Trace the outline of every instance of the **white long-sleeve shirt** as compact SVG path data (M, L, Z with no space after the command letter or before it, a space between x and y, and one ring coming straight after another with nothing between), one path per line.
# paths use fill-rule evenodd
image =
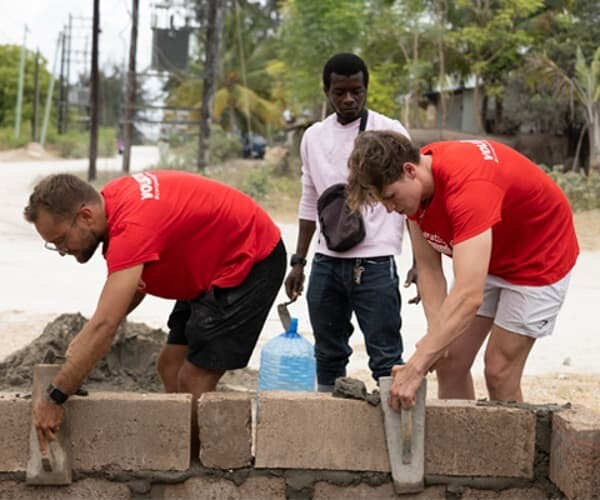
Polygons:
M370 257L401 254L404 226L404 216L397 213L388 214L384 206L378 203L374 208L366 207L362 209L365 225L366 238L358 245L345 252L335 252L328 249L325 239L320 230L317 212L317 200L321 193L330 186L337 183L346 183L348 178L348 160L353 148L353 143L359 132L360 118L346 125L339 123L334 112L322 121L314 124L306 130L301 142L300 151L302 162L302 194L299 205L299 218L316 222L317 226L315 251L330 256L347 258ZM397 121L369 109L366 130L393 130L409 137L407 130Z

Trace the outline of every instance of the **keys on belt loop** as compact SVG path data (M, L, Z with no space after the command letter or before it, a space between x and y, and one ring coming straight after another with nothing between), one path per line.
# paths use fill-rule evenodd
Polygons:
M353 279L355 284L360 285L361 283L361 278L362 274L365 270L365 268L361 265L362 259L356 259L353 268Z

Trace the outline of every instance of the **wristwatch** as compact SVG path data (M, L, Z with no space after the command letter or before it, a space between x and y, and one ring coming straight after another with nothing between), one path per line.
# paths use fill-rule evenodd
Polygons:
M297 265L305 266L307 262L306 258L303 257L297 254L293 254L291 257L290 262L290 266L293 267Z
M47 389L47 394L49 401L57 405L61 405L67 401L69 395L65 393L58 388L50 384Z

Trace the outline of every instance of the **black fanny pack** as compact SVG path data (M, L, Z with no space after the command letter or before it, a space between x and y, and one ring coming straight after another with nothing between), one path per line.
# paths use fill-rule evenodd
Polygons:
M361 212L351 210L347 203L346 183L338 183L327 188L318 198L317 207L320 229L325 238L328 249L337 252L343 252L349 250L363 241L366 235L364 221ZM366 108L362 114L359 129L359 134L365 130L368 114Z

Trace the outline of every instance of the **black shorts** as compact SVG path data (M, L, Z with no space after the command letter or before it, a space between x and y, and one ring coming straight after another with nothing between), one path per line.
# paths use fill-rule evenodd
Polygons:
M196 366L217 371L231 370L246 367L273 303L281 286L286 268L286 250L281 240L267 258L255 264L242 284L233 288L214 288L191 301L177 301L169 317L168 326L170 330L166 344L188 345L187 360Z

